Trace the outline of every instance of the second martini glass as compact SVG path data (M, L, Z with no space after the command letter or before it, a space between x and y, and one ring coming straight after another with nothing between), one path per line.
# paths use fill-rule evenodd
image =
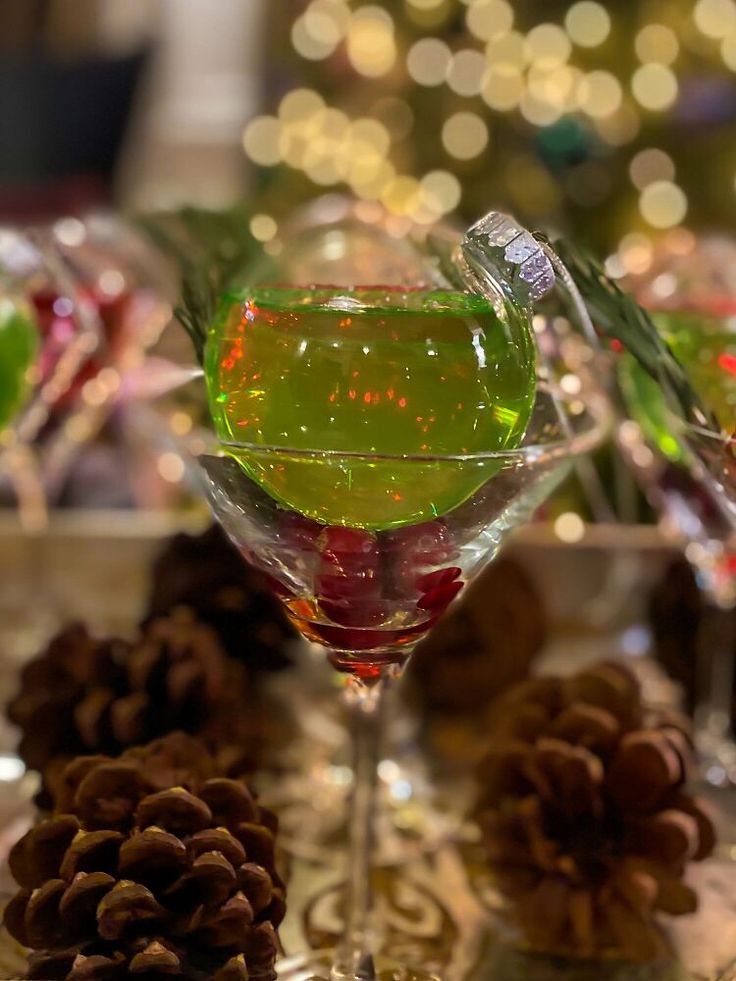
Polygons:
M472 228L452 255L456 276L447 270L446 255L424 267L425 280L358 288L352 283L300 289L280 286L250 290L225 302L225 321L216 322L208 342L218 346L208 362L212 409L219 436L219 451L200 458L207 493L215 514L245 557L268 574L290 617L304 636L323 646L332 665L346 677L345 698L351 711L354 779L351 806L344 936L337 950L283 962L280 977L345 979L412 978L425 975L376 958L372 914L371 871L377 765L383 721L382 694L414 648L468 581L496 554L506 534L525 521L567 473L575 457L594 449L605 433L607 411L588 374L590 351L577 337L560 332L558 320L543 318L531 328L531 303L555 285L550 261L531 236L508 218L491 214ZM296 442L302 425L308 437L300 446L262 439L276 393L279 425L294 410ZM352 419L353 432L309 433L317 400L321 418ZM382 449L351 449L371 426ZM409 419L418 439L415 451L398 450ZM463 411L464 400L476 400L473 419ZM580 379L575 386L559 384L566 375ZM225 421L217 414L238 405Z

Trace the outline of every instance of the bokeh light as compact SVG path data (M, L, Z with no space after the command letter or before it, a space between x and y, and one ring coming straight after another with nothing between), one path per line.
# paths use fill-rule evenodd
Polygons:
M645 26L637 34L635 40L635 50L638 57L643 63L653 62L670 65L677 59L680 47L676 33L672 28L662 24L653 23Z
M650 184L656 181L673 181L676 173L674 162L670 156L662 150L657 148L648 148L639 152L633 157L629 169L630 178L635 187L642 190Z
M487 146L489 135L487 124L480 115L469 112L459 112L450 116L444 123L442 129L442 142L445 148L450 155L460 160L468 160L479 155Z
M611 18L605 7L593 0L581 0L569 8L565 17L565 26L568 34L574 43L582 47L597 47L607 39L611 29Z
M406 63L408 72L412 79L421 85L434 86L442 84L447 76L452 56L451 50L445 42L435 38L427 37L416 41L409 50Z
M700 32L708 37L719 39L725 38L736 30L736 6L732 0L698 0L694 7L693 16L696 25Z
M384 8L376 6L364 6L355 10L348 30L347 41L347 52L349 60L356 72L370 78L376 78L388 73L394 65L397 55L393 21Z
M688 205L686 196L680 187L670 181L662 181L651 182L641 193L639 204L640 211L645 221L653 227L660 229L671 228L681 222L685 217Z
M466 21L468 29L475 37L487 41L507 33L511 30L514 20L514 14L511 5L503 0L473 0L466 12Z
M678 92L678 84L676 76L669 67L656 63L648 63L637 69L632 78L631 86L634 97L641 106L652 111L664 111L673 105L677 98Z
M447 82L450 88L459 95L468 97L478 95L481 90L487 66L485 57L480 51L472 49L463 49L452 56L447 76Z
M584 76L579 85L578 96L580 105L584 112L595 118L605 118L614 114L621 106L623 97L622 88L618 80L612 73L601 70L595 70Z

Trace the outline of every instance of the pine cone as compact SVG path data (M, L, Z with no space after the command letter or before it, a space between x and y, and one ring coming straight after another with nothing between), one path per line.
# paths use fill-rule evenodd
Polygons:
M79 758L68 765L63 776L63 808L31 829L10 852L10 868L20 887L5 909L5 925L13 937L30 950L28 978L103 981L128 975L150 979L173 975L185 979L232 981L275 978L276 930L285 912L284 887L274 865L275 815L259 806L242 782L215 776L216 764L196 740L175 733L144 749L132 751L115 760L103 757Z
M265 720L263 707L250 685L245 665L226 656L215 632L207 625L197 621L189 610L179 609L169 617L151 621L134 645L121 640L96 640L79 624L66 628L22 671L20 692L8 706L8 716L22 731L19 752L26 765L41 772L45 786L38 803L49 807L57 778L67 762L81 752L115 754L178 728L197 734L229 761L229 772L234 775L252 770L261 752Z
M146 619L161 616L182 605L195 609L200 619L208 623L216 630L225 649L231 657L244 661L251 671L278 670L291 664L284 645L295 636L279 602L269 590L263 577L244 560L217 525L213 525L207 532L198 536L179 534L173 537L152 566L152 583Z
M654 920L657 911L676 915L693 912L698 898L682 879L688 862L705 858L714 847L714 829L701 803L683 789L693 759L686 726L679 717L649 714L642 704L638 683L623 666L606 662L569 679L545 678L525 681L500 700L491 733L492 747L479 768L479 795L475 811L487 856L499 889L511 902L511 913L535 950L590 956L610 951L637 961L651 960L663 952L663 940Z
M417 649L407 669L407 683L424 711L460 715L467 718L468 713L482 713L499 693L528 674L530 664L543 646L546 632L545 615L539 594L523 568L512 559L501 559L489 566L478 583L473 585L460 603L443 618Z

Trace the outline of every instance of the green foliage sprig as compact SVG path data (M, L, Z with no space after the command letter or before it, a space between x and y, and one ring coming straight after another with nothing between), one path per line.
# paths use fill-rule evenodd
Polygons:
M199 363L203 362L207 333L212 322L218 297L232 285L241 285L245 272L261 254L261 245L250 232L250 211L243 205L220 211L188 207L171 214L141 218L141 225L154 243L176 263L180 278L180 301L174 312L190 337Z
M687 423L719 431L720 427L711 412L705 407L691 384L684 368L658 331L650 315L606 273L599 262L565 240L558 240L553 246L571 274L585 302L597 331L605 341L617 341L663 388L671 408L678 412Z

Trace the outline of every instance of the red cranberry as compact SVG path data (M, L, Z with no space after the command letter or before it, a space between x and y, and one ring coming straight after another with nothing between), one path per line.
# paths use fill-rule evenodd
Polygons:
M464 582L455 580L457 581L446 582L430 590L422 595L416 604L419 609L432 611L438 613L442 612L462 589Z

